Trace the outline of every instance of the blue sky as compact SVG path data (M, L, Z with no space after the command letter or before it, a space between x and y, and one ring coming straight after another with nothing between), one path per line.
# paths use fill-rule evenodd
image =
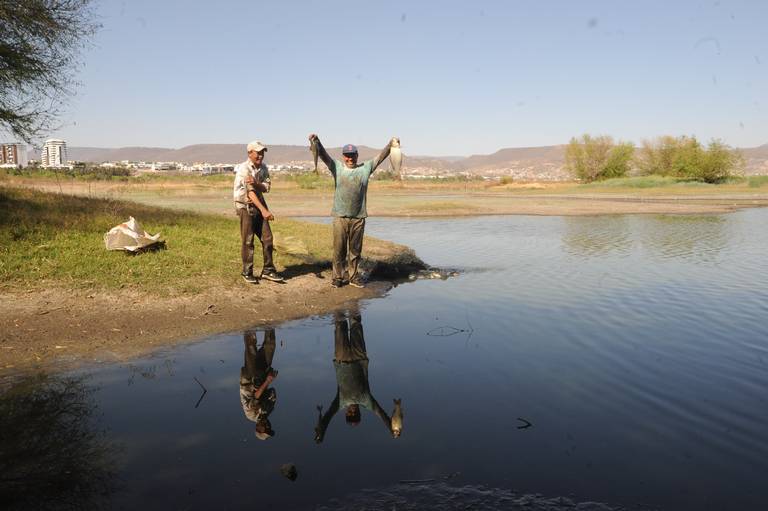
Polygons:
M400 136L405 152L414 155L464 155L493 152L500 148L559 144L583 133L604 134L633 142L663 134L698 136L703 142L715 137L740 148L768 144L768 2L764 0L676 1L388 1L222 1L95 0L103 27L86 53L77 79L82 83L57 134L73 146L117 147L132 146L180 147L198 143L237 143L259 138L270 144L305 144L308 133L317 132L328 146L350 143L382 147L390 136Z

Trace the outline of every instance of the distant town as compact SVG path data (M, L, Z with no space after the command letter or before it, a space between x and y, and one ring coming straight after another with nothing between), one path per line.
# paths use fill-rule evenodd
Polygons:
M232 173L238 162L212 162L149 161L124 159L115 161L84 161L69 159L66 141L59 139L48 139L40 151L40 159L29 159L26 145L21 143L2 143L3 158L0 162L0 168L31 168L74 169L85 166L109 169L127 169L136 174L168 172L177 172L207 175ZM423 179L443 179L454 178L493 180L499 180L506 177L517 181L561 181L569 178L564 169L562 158L558 158L553 162L534 162L524 161L506 162L502 165L490 165L480 171L454 164L448 159L425 157L407 158L402 173L404 178L416 180ZM315 167L307 150L307 160L295 159L267 164L269 171L274 174L294 174L310 172ZM385 163L382 169L386 171L389 166Z
M66 141L59 139L47 139L44 144L41 151L40 160L29 159L26 144L16 142L0 144L0 168L23 168L34 167L60 169L73 169L86 163L103 168L123 168L141 172L168 172L172 171L196 173L204 175L230 173L234 172L235 163L213 163L203 162L190 164L181 162L169 161L134 161L128 160L97 162L87 162L68 159ZM277 164L268 166L270 171L279 172L299 172L312 170L306 161L294 164Z
M199 144L176 150L159 148L122 148L118 149L74 148L70 151L65 140L51 138L45 141L39 152L30 153L27 144L16 142L0 143L0 168L80 169L102 169L110 175L112 170L121 172L121 175L172 172L205 175L232 173L237 163L245 159L242 146L235 144ZM401 175L407 179L464 179L526 182L543 181L564 181L572 179L565 167L564 155L565 145L525 148L504 148L492 154L455 157L406 156ZM314 167L308 148L299 146L271 145L266 164L272 174L299 174L313 171ZM741 149L745 162L744 175L768 175L768 144L754 148ZM360 145L361 158L371 158L378 150ZM386 173L390 166L385 162L378 174Z

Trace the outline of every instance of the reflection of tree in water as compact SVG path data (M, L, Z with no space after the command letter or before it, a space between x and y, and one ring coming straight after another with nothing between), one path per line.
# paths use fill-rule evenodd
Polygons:
M107 497L113 488L112 451L100 431L93 430L92 419L96 407L91 395L93 391L85 386L82 378L59 378L43 375L24 379L0 390L0 466L0 501L5 509L92 509L104 507L107 503Z
M640 230L640 236L643 246L648 249L653 255L663 259L682 259L694 262L715 262L720 253L729 241L729 219L723 215L689 216L660 215L652 217L646 217Z
M579 217L564 217L565 228L562 239L567 253L575 256L586 257L602 256L614 253L621 255L629 253L632 245L631 233L628 216L622 215L620 216Z

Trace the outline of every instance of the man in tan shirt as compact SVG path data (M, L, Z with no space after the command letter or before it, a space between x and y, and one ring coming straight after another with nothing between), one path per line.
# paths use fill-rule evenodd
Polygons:
M268 149L261 141L256 140L247 145L248 159L235 167L235 176L233 192L234 203L240 220L242 272L242 276L247 283L258 284L258 278L253 275L254 237L258 237L262 245L263 259L263 267L260 277L275 282L284 282L283 278L277 273L273 261L273 237L269 221L274 220L274 215L269 211L263 194L268 193L271 187L271 182L268 170L264 162L264 156Z

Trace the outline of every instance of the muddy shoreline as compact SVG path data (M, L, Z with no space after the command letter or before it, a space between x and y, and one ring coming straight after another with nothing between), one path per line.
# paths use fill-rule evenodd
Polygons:
M319 264L313 269L291 277L281 284L263 280L256 285L239 281L235 286L212 285L202 293L173 296L158 296L133 289L112 291L62 288L6 290L0 294L0 377L37 371L59 371L93 364L110 363L133 358L175 345L199 340L211 335L276 324L291 320L329 313L359 300L384 296L398 282L403 282L410 274L428 268L410 248L390 243L379 243L370 247L360 266L370 279L365 289L352 287L332 288L330 264Z
M317 274L312 273L291 279L284 284L265 282L255 285L244 284L233 288L212 288L199 295L163 298L130 291L110 292L75 291L67 289L51 289L44 291L13 292L0 294L0 301L4 304L0 313L0 361L0 375L46 370L65 370L84 365L115 362L140 356L162 348L202 339L209 335L278 323L333 311L351 302L385 295L395 285L390 281L372 281L364 290L348 286L338 289L330 288L330 270Z

